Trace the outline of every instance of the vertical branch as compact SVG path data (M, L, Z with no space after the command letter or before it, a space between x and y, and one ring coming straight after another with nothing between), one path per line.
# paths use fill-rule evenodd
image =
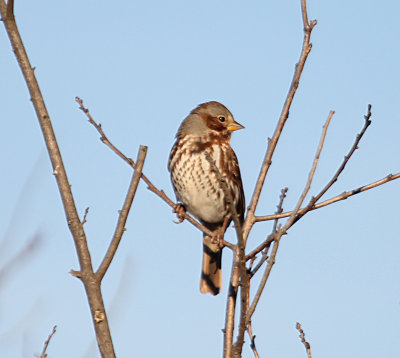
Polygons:
M94 274L90 255L83 226L79 218L62 158L51 122L49 114L47 110L36 78L25 49L16 24L13 9L13 1L9 1L7 5L4 0L0 0L0 12L15 55L24 77L41 129L50 159L61 197L66 217L67 222L73 238L80 266L80 271L73 274L82 280L88 299L96 334L99 349L102 357L111 358L115 357L112 341L100 288L100 283Z
M8 2L9 7L5 4L4 0L0 0L0 12L15 55L22 72L30 94L31 98L44 138L52 165L63 204L68 225L74 239L77 250L80 266L90 271L92 265L89 251L87 247L85 234L78 216L69 183L63 163L61 155L52 126L38 83L26 52L15 21L14 15L10 16L10 10L12 2Z
M301 0L301 4L304 30L304 37L302 49L299 61L295 66L295 70L289 90L277 125L272 138L268 140L268 146L256 185L248 209L245 222L243 226L243 235L245 242L254 223L254 215L265 179L272 162L272 157L276 147L284 126L289 115L289 110L298 87L301 75L306 61L312 47L310 40L311 32L318 21L314 20L309 23L308 20L306 5L306 0Z

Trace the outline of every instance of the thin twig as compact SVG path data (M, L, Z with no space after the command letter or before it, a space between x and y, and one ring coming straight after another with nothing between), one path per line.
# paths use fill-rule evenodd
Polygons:
M135 168L137 164L131 159L124 155L108 138L103 130L101 125L94 120L89 111L83 104L83 100L76 96L75 100L79 104L79 108L84 112L88 119L89 123L93 125L100 134L100 140L122 159L132 167ZM157 189L151 181L142 173L141 179L144 180L148 187L147 188L158 196L172 208L176 207L176 203L171 200L165 193L163 190ZM193 225L206 234L212 237L212 232L187 213L185 213L185 218Z
M36 233L33 237L29 239L26 243L16 254L16 255L11 258L4 266L0 268L0 287L3 283L10 275L14 270L22 266L26 260L32 257L35 250L40 246L41 240L40 234Z
M147 146L141 145L139 149L136 163L137 163L136 167L134 171L127 195L124 202L123 207L119 212L119 217L115 232L111 242L102 262L99 267L96 273L97 276L100 281L102 280L112 261L121 240L123 234L125 230L125 226L131 207L139 182L147 152Z
M309 342L305 340L305 334L302 328L300 323L298 321L296 324L296 328L299 332L300 333L299 338L300 336L301 341L304 345L307 353L308 358L312 358L311 354L311 350Z
M84 215L82 221L82 225L84 225L87 221L87 216L89 211L89 207L88 206L85 210Z
M266 247L270 247L270 246L274 240L274 239L273 235L269 235L267 239L267 240L262 243L247 255L246 256L246 261L253 259L259 252L263 251ZM276 215L271 215L271 217L274 216ZM292 213L291 211L290 213ZM276 216L278 216L277 214ZM290 216L289 214L288 216Z
M383 178L369 184L344 192L341 194L326 200L311 207L310 211L318 209L332 204L346 199L352 196L374 188L389 182L400 178L400 172L395 174L389 174ZM255 219L256 222L263 221L268 221L287 217L291 216L293 212L289 211L281 214L275 214L263 216L256 216ZM251 253L246 256L247 260L251 258L255 254L261 251L263 248L260 249L261 245ZM299 214L304 214L306 210L306 206L299 211Z
M277 209L276 214L279 214L283 212L283 202L286 197L286 195L288 191L288 187L286 187L282 189L281 192L279 203L277 206ZM277 231L277 230L279 219L276 219L274 223L273 229L272 231L273 233Z
M255 338L257 337L253 334L251 321L249 321L247 327L247 332L250 339L250 347L252 350L255 357L255 358L259 358L259 354L256 347L255 342ZM247 313L249 309L250 295L250 281L253 275L252 272L252 262L254 261L255 257L253 257L253 259L250 263L248 271L248 281L249 283L247 289L247 304L246 311Z
M311 32L318 21L314 20L309 23L308 20L306 5L306 1L302 0L301 5L303 21L303 26L304 36L301 54L298 62L295 67L295 71L292 80L280 117L272 138L268 140L268 147L265 156L248 209L245 221L243 227L243 236L246 243L251 227L255 224L254 215L265 179L272 162L272 157L285 124L288 118L291 105L297 89L299 85L300 78L306 61L312 47L310 40Z
M254 269L250 272L250 278L254 276L257 271L261 268L264 263L268 258L268 251L271 243L272 243L274 235L277 231L278 227L278 223L279 219L276 219L273 226L272 232L267 238L265 241L266 243L265 247L263 249L263 254L261 258ZM282 213L283 209L283 202L286 196L286 194L288 190L287 186L286 188L282 189L279 201L279 205L278 203L277 208L276 214ZM256 257L254 256L250 257L246 256L246 262L249 258Z
M247 329L248 334L250 338L250 346L252 350L255 357L256 358L260 358L259 354L256 348L255 341L256 336L254 335L253 335L251 322L250 322Z
M306 208L305 207L307 213L311 207L312 208L315 204L332 186L337 180L340 175L343 171L346 165L351 157L358 148L358 144L368 128L371 123L370 116L371 118L371 104L368 104L368 110L367 115L364 116L365 122L363 127L360 133L356 137L355 141L349 152L345 157L341 165L330 181L328 183L316 196L312 197ZM295 221L298 221L304 214L299 213L297 216Z
M320 140L315 156L312 167L308 176L307 182L294 210L282 229L273 234L274 236L274 243L270 258L269 257L268 263L261 281L254 298L252 303L248 311L247 316L247 322L250 323L252 315L253 315L262 293L264 289L275 261L276 256L282 236L286 234L288 229L294 224L296 220L297 214L305 198L308 193L311 186L312 182L319 160L320 154L322 150L326 136L327 131L332 117L335 112L331 111L330 112L327 119L324 125Z
M263 251L261 259L259 260L257 264L254 268L250 273L250 278L252 278L267 260L269 256L268 255L268 254L271 244L274 240L274 234L270 234L265 242L265 245L263 249L262 248ZM256 257L257 256L253 256L248 259L255 259ZM248 260L246 255L246 261Z
M56 330L57 326L55 325L52 330L52 331L45 342L44 345L42 352L40 355L40 358L45 358L47 357L47 353L46 352L49 344L52 338L56 332Z

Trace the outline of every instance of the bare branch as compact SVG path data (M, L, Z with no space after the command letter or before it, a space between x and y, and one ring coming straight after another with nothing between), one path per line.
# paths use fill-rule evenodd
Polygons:
M246 261L253 259L256 255L267 247L269 247L274 240L273 235L269 235L267 239L247 255L246 256ZM280 219L279 215L270 215L275 217L276 216ZM291 211L290 213L292 213ZM288 216L290 216L289 214Z
M309 23L308 20L306 5L306 1L302 0L301 4L302 6L303 26L304 36L301 54L298 62L295 67L295 71L278 123L273 136L268 142L268 146L260 172L247 213L244 225L243 226L243 235L245 242L254 223L254 215L265 179L272 162L272 157L285 124L288 118L291 105L297 89L299 85L300 78L306 61L312 47L310 40L311 32L318 21L314 20Z
M369 103L368 108L368 113L364 116L365 122L364 126L361 131L356 137L356 139L348 154L344 158L343 162L333 177L323 189L316 196L312 198L306 208L305 208L307 213L315 204L329 189L337 180L340 174L341 174L349 160L356 150L361 139L365 133L371 123L370 116L371 118L371 106ZM296 218L296 221L300 219L304 214L299 213Z
M311 207L310 210L315 210L329 205L348 198L352 196L374 188L389 182L400 178L400 172L395 174L389 174L385 177L372 183L344 192L341 194L326 200ZM291 216L293 212L289 211L281 214L276 214L264 216L256 216L255 219L256 222L273 220ZM304 214L306 209L307 208L302 208L299 212L299 214ZM253 253L246 256L249 259ZM259 249L257 253L263 249L258 248L253 251Z
M83 101L78 97L74 98L78 104L80 109L85 113L90 123L94 126L101 136L100 140L110 148L115 153L122 159L132 167L135 168L137 164L131 159L124 155L108 138L104 132L101 125L96 122L91 115L88 109L83 105ZM141 178L147 185L149 190L156 194L158 196L172 208L175 208L176 204L165 194L163 190L157 189L149 179L142 173ZM206 234L212 236L212 232L187 213L185 213L185 218L193 225Z
M305 334L302 328L300 323L297 322L296 324L296 328L299 332L300 333L299 338L300 336L301 341L304 345L307 353L308 358L312 358L311 354L311 350L309 342L307 342L305 338Z
M309 174L307 182L295 208L283 228L273 234L274 240L273 248L268 263L261 281L254 298L252 303L248 311L247 316L247 322L250 323L252 315L253 315L271 271L274 264L280 241L281 237L286 234L288 229L295 223L298 212L311 186L312 182L319 160L320 154L322 150L326 136L327 131L332 117L335 112L331 111L330 112L327 119L324 125L320 140L310 173Z
M56 332L56 330L57 326L55 325L52 330L52 331L45 342L44 345L42 352L40 356L40 358L47 358L47 356L46 352L49 344L52 338Z
M254 334L253 336L251 321L248 326L248 327L247 331L251 341L250 346L252 350L255 357L256 358L260 358L259 354L256 348L255 341L256 336Z
M251 272L250 270L250 279L257 272L268 258L268 252L270 245L273 241L274 235L277 231L278 227L278 220L280 219L276 219L274 223L274 224L271 235L268 236L265 242L265 245L262 250L264 250L263 253L262 257L255 267ZM286 194L288 190L287 186L286 188L282 189L281 192L279 204L277 205L277 209L276 214L282 213L283 209L283 202L286 196ZM252 253L246 256L246 261L251 258L255 256L259 251L254 250ZM254 255L254 256L250 256L250 255Z
M91 312L99 348L102 357L111 358L115 357L113 345L104 306L99 283L95 279L90 255L83 226L79 218L69 182L58 145L52 125L41 91L18 30L14 16L7 16L13 3L9 2L7 7L4 0L0 0L0 12L15 55L22 72L31 97L46 145L64 208L67 222L74 241L80 267L80 273L86 292ZM99 311L102 314L103 318L100 322L95 319Z
M361 132L356 137L355 141L338 169L332 178L328 183L316 196L312 197L307 206L299 211L296 221L297 221L309 211L317 209L321 207L326 206L338 201L346 199L351 196L383 184L387 182L398 178L400 173L394 175L390 174L386 177L373 183L341 194L335 197L318 204L315 203L328 191L337 180L340 175L353 154L359 148L358 146L360 141L371 123L370 116L371 118L371 106L369 103L367 115L364 116L365 122ZM271 215L254 217L255 222L271 220L275 220L279 218L291 216L293 212L288 212L277 215Z
M136 165L125 201L122 208L119 213L119 217L116 229L113 237L109 247L102 262L99 267L96 273L97 276L100 281L102 280L112 261L121 240L123 234L125 230L125 226L137 188L139 183L142 172L143 167L147 152L147 147L142 145L141 145L139 149L137 158Z

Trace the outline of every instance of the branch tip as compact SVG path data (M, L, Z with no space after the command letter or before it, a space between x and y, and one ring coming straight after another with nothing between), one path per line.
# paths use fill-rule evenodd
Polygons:
M82 279L82 273L79 271L78 271L71 269L69 273L73 276L77 278Z

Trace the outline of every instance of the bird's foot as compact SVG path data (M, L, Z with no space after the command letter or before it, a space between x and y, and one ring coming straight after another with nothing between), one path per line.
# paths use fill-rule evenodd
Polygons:
M177 224L181 223L184 221L186 213L186 209L185 208L182 204L178 203L173 208L173 213L176 213L178 220L178 222L173 221Z
M225 245L224 240L224 231L226 230L218 230L211 238L211 242L214 244L218 245L218 247L222 249Z

